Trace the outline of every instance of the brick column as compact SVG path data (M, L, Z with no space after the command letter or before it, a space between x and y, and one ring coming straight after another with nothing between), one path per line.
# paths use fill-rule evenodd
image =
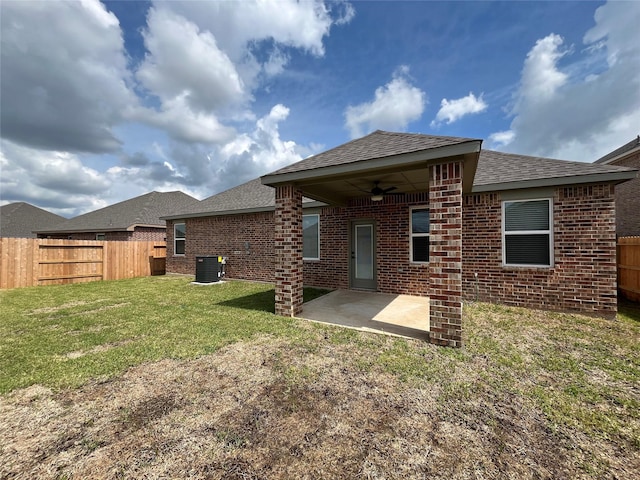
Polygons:
M455 347L462 347L462 177L463 165L461 161L430 166L429 202L430 216L429 279L430 315L430 343Z
M301 312L303 300L303 259L302 192L292 185L276 186L275 223L275 241L274 245L276 258L275 273L275 314L290 317L296 316Z

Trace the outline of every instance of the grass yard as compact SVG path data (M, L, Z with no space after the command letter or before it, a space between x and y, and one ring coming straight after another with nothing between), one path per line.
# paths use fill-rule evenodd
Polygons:
M273 288L268 285L235 281L208 287L193 287L185 277L170 276L0 291L0 478L218 478L222 479L361 478L640 478L640 307L625 304L616 321L477 303L464 306L466 348L459 350L273 316ZM306 300L324 292L307 289Z

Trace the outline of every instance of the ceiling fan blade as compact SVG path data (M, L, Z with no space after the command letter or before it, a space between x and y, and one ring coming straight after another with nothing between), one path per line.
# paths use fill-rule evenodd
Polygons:
M397 187L396 186L392 186L385 189L383 189L383 193L386 194L393 191L397 189Z

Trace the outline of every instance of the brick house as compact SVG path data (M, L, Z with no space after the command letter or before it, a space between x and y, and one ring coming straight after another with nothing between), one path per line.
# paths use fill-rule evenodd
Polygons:
M462 340L462 299L475 299L518 306L586 312L612 317L616 312L615 216L614 185L635 177L636 171L624 167L599 165L501 153L481 149L482 140L377 131L204 200L194 208L167 217L167 272L194 274L196 255L226 255L227 277L275 282L277 314L297 317L302 310L302 286L361 289L387 293L430 296L430 342L460 347Z
M618 236L640 236L640 178L637 178L624 183L616 187L616 231ZM640 134L638 137L610 153L595 161L595 163L606 165L614 165L623 166L640 169Z
M197 204L198 200L180 191L172 192L152 192L87 213L58 223L45 229L40 229L36 231L38 238L66 239L75 240L161 241L166 240L166 222L159 217L178 211L182 211Z

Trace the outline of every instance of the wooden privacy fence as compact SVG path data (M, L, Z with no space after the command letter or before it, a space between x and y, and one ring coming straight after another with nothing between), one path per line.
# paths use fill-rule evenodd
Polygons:
M100 280L110 280L165 274L166 242L140 241L90 241L10 238L0 238L0 289L32 286L86 282Z
M617 249L618 287L622 296L634 302L640 302L640 237L622 237L618 239Z

